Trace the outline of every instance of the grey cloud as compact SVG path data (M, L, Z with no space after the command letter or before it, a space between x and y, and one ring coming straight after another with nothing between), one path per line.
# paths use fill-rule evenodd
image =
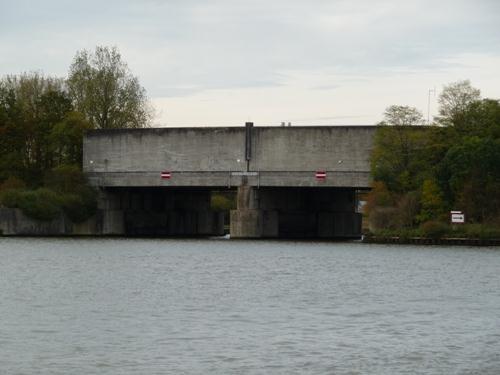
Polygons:
M48 73L60 74L64 66L68 66L76 50L101 45L116 45L152 96L186 95L197 91L218 88L273 86L284 83L283 71L333 69L346 75L384 74L398 68L429 69L443 68L442 60L463 53L496 53L500 44L498 2L484 0L473 3L466 1L415 1L411 3L398 1L351 1L254 0L174 1L149 0L145 1L88 1L84 2L48 1L37 3L21 0L2 4L0 46L9 53L1 59L0 74L16 73L21 70L42 69Z

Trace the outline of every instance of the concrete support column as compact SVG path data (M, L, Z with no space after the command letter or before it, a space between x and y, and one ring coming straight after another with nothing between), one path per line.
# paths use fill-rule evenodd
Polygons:
M124 212L121 206L121 199L120 194L101 189L98 193L97 233L104 235L125 235L124 216Z
M260 198L262 191L254 187L246 186L239 186L237 194L237 210L232 210L230 214L230 234L231 238L257 238L268 237L266 238L278 237L278 212L273 210L268 210L264 207Z

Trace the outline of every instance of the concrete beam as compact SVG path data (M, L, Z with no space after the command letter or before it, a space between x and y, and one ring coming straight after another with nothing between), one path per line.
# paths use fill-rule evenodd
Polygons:
M175 128L112 130L90 132L84 139L84 157L83 168L94 186L113 187L191 186L226 187L245 185L261 187L268 186L285 186L312 187L316 186L369 188L371 184L369 162L375 127L252 127L246 130L242 128ZM319 170L328 172L325 180L317 180L314 173ZM247 148L245 132L251 131L250 154L246 155ZM161 171L171 171L171 179L160 179Z

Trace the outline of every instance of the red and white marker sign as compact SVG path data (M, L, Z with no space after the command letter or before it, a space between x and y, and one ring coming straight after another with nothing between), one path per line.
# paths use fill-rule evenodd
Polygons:
M170 179L171 177L171 172L169 171L162 171L161 174L161 179Z
M322 180L326 179L326 171L316 171L315 177L317 178L315 179Z

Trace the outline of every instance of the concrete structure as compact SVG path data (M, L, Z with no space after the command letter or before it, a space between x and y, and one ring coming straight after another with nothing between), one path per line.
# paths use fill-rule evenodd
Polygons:
M231 237L356 237L360 235L361 216L355 212L356 205L355 190L370 188L369 161L375 127L370 126L332 127L256 127L249 125L238 128L175 128L92 131L84 138L84 169L91 183L99 188L102 193L100 207L104 212L103 233L118 234L204 235L222 233L221 214L210 212L209 199L211 189L238 189L238 208L231 213ZM326 172L326 178L316 178L316 171ZM161 171L169 172L170 178L161 179Z
M7 236L53 236L76 235L93 235L97 233L102 233L102 227L104 211L92 218L82 223L73 223L62 214L61 214L54 219L49 221L41 221L29 218L20 209L14 208L0 208L0 234Z

